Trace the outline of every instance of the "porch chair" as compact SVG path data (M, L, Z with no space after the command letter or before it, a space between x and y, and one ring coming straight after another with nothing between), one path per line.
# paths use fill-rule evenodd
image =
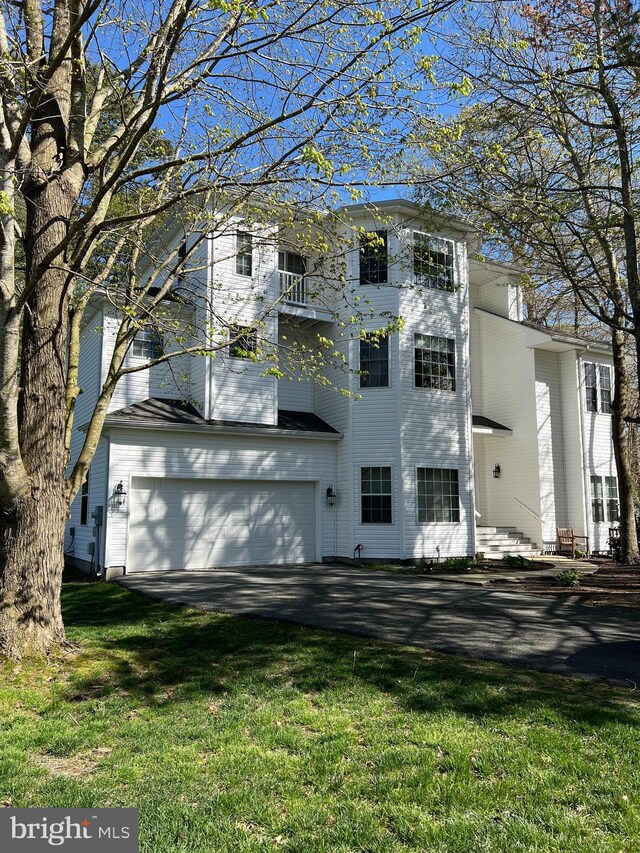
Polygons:
M560 555L563 551L571 553L571 558L575 560L576 543L580 541L585 543L585 550L587 557L589 554L589 536L575 535L573 528L556 528L557 536L557 542L556 553Z

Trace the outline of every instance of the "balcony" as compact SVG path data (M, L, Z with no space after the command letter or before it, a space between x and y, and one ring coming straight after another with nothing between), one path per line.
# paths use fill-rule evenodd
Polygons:
M281 300L279 307L280 312L284 314L316 320L328 321L332 320L332 314L326 307L313 303L311 291L312 289L309 285L309 277L301 274L282 270L278 270L278 277L279 293Z
M307 281L305 276L299 274L278 270L279 286L279 293L283 297L283 301L290 305L307 306Z

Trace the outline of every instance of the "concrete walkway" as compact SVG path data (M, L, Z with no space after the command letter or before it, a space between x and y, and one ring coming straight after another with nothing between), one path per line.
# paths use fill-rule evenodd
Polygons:
M199 572L164 572L130 575L118 580L126 587L149 596L202 609L262 617L355 634L556 673L617 682L631 688L640 683L640 613L615 608L589 607L561 599L498 591L427 577L406 576L335 565L230 568Z

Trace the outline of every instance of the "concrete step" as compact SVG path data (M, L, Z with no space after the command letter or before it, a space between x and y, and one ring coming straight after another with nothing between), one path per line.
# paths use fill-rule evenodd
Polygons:
M540 555L540 550L527 546L522 545L520 546L516 545L502 548L479 549L484 553L487 558L491 559L495 557L499 557L505 555L520 555L524 557L531 557Z
M522 542L531 542L530 538L523 535L514 533L513 535L503 534L494 534L477 536L477 541L482 542L499 544L505 542L511 542L515 541Z
M486 533L507 533L518 532L516 527L504 527L476 526L476 532L480 535Z

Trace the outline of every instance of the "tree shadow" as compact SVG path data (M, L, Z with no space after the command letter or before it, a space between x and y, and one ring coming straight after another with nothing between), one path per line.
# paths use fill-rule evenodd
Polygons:
M84 667L77 667L62 698L78 701L108 696L119 690L135 698L136 702L157 706L180 699L211 698L263 686L291 688L313 697L347 682L391 698L404 710L425 714L449 710L476 720L538 714L543 709L575 723L594 728L612 722L637 722L637 715L617 690L589 682L544 674L408 647L274 621L192 610L148 599L114 585L68 584L64 590L65 619L72 641L82 637L83 655L91 656L100 648L100 674L90 676Z

